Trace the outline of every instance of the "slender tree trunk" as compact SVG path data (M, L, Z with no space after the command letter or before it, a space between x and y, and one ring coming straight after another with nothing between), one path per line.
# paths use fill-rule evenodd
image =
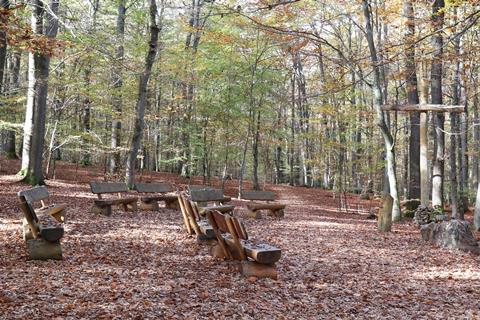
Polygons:
M157 25L157 9L156 0L150 0L149 12L150 20L150 39L148 43L148 52L146 57L145 66L139 80L138 94L138 98L136 106L136 113L133 136L131 143L131 147L128 156L126 170L126 181L128 186L132 189L135 179L135 163L143 132L144 124L144 117L147 100L147 90L148 84L151 74L152 67L158 50L158 36L162 26ZM162 6L162 12L163 10L163 4Z
M260 190L258 175L259 154L259 150L260 128L260 121L261 113L258 107L256 111L256 116L255 133L253 139L252 151L253 155L253 189L256 190Z
M366 35L370 53L370 57L373 69L374 80L372 88L374 96L374 105L376 113L376 118L377 124L380 128L385 145L388 177L390 189L390 194L394 201L392 212L392 220L397 221L401 220L401 214L397 188L397 182L395 170L395 159L393 138L389 130L383 113L381 109L381 105L383 101L382 95L382 91L380 83L380 71L378 65L378 58L374 42L373 31L371 23L371 15L368 0L363 0L362 4L363 6L363 11L366 22Z
M8 75L5 88L6 89L5 94L8 96L12 96L17 94L20 87L20 70L21 56L19 52L15 51L11 52L9 61L8 66ZM12 159L18 159L16 152L16 134L15 130L7 130L7 140L5 148L5 153L7 158Z
M406 28L406 32L404 37L405 41L405 66L406 78L407 100L409 104L419 104L419 97L417 85L417 81L415 57L415 17L412 0L404 0L403 12L406 19L405 24ZM420 198L420 114L416 112L410 114L409 160L408 199L416 199Z
M7 60L7 30L5 27L8 22L8 14L0 14L0 24L3 27L0 27L0 94L4 93L4 73ZM0 10L8 10L10 6L9 0L0 0Z
M123 103L122 95L123 79L124 49L125 26L126 16L126 0L118 0L116 26L116 40L118 44L116 49L115 60L112 70L112 80L113 86L112 105L114 113L111 129L111 144L112 152L109 163L109 169L110 173L117 173L119 169L121 161L121 153L120 149L121 143L121 136L122 124L121 119L122 115Z
M30 131L26 130L26 135L29 139L24 147L24 153L29 152L27 167L26 172L22 170L25 175L25 180L33 185L38 184L44 184L44 177L42 168L46 117L47 107L48 82L49 72L50 57L47 53L37 52L31 58L31 63L28 68L33 68L33 70L29 70L29 85L29 89L34 91L29 93L29 97L30 101L27 101L27 115L26 120L34 120L29 123ZM36 34L40 35L44 34L48 38L52 39L55 38L58 30L58 20L55 18L58 12L59 0L52 0L49 6L49 11L45 9L45 3L41 0L33 0L32 28ZM47 11L47 22L44 29L44 17L45 11ZM31 110L29 115L29 106Z
M445 4L444 0L435 0L432 9L432 26L435 33L432 37L433 57L431 72L431 104L443 104L442 92L443 46L443 40L442 31L444 20L444 12ZM443 112L437 112L435 115L435 130L436 146L433 164L432 191L432 205L443 207L444 160L445 137L444 132L444 121L445 117Z

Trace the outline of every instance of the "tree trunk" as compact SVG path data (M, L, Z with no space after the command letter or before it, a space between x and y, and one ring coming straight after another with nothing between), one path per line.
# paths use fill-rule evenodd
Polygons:
M112 70L112 81L114 90L112 98L112 105L114 113L111 130L111 144L112 152L109 163L109 169L110 173L117 173L121 162L120 156L121 136L122 125L121 121L123 100L122 99L123 75L122 73L124 60L124 41L125 31L126 9L126 0L118 0L116 27L116 38L118 45L116 51L114 64Z
M0 16L0 26L1 24L0 31L0 94L4 93L4 73L7 59L7 30L4 26L8 26L8 15L2 13ZM0 10L8 10L10 6L9 0L0 0Z
M397 221L401 220L401 214L397 188L397 182L395 170L395 159L393 138L389 130L383 113L381 107L383 100L382 95L382 91L380 83L380 71L378 65L378 58L374 42L372 25L371 24L371 15L368 0L363 0L362 5L366 23L366 36L370 53L370 58L372 63L374 80L372 88L374 96L374 105L376 113L376 121L381 131L385 146L388 177L390 189L390 194L393 199L392 220Z
M442 71L443 67L442 63L443 55L443 38L441 29L443 28L445 3L444 0L435 0L432 9L432 26L435 33L432 37L433 57L431 72L431 104L443 104L442 91ZM445 117L443 112L437 112L435 115L435 133L436 145L433 166L432 189L432 205L443 207L444 158L445 139L444 130L444 121Z
M25 180L33 185L40 184L44 184L44 177L42 168L43 158L43 152L45 140L45 126L47 107L48 82L49 72L50 57L48 53L40 52L31 55L29 66L29 90L34 90L28 94L27 108L26 127L30 126L26 131L27 142L24 146L23 154L29 152L27 159L26 168L23 167L23 158L22 161L22 171L25 176ZM56 17L59 5L59 0L52 0L47 11L47 21L44 31L43 20L45 12L45 3L41 0L33 0L32 27L33 31L38 35L44 34L46 37L51 39L55 38L58 30L58 21ZM29 122L27 126L27 120L34 120Z
M417 81L415 57L415 17L412 0L404 0L403 12L406 19L405 25L406 27L406 32L404 37L405 41L405 64L406 80L407 100L408 104L419 104L419 97L417 85ZM412 199L416 199L420 198L420 114L416 112L410 114L409 159L409 169L408 192L407 198Z
M140 76L138 91L138 98L136 106L136 113L133 136L131 143L131 147L128 156L126 170L126 181L129 188L132 188L135 180L135 163L143 132L144 124L144 117L147 100L147 88L153 64L157 53L158 43L158 36L162 26L157 26L157 9L156 0L150 0L149 12L150 14L150 39L148 43L149 47L146 58L144 70Z

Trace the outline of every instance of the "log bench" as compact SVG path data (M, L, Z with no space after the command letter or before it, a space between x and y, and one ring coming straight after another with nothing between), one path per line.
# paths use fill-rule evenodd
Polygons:
M178 196L170 193L177 191L172 186L168 184L158 183L135 183L135 190L139 193L144 193L149 195L140 196L140 208L144 210L148 210L157 211L159 210L158 202L161 201L165 202L165 207L170 209L179 210Z
M192 235L196 235L198 243L202 243L209 240L215 239L215 235L212 228L209 223L207 219L201 217L198 213L198 211L195 203L189 200L187 195L183 192L178 192L178 200L186 229L188 234Z
M46 260L51 259L58 260L62 260L62 250L60 240L64 234L64 229L62 224L45 210L38 214L28 200L23 191L18 193L19 205L23 213L24 217L22 220L23 238L26 242L28 258L32 260Z
M98 199L95 199L91 209L92 212L109 216L112 214L112 206L120 206L126 211L130 211L137 212L137 202L138 198L136 197L127 196L129 191L127 186L125 183L115 182L99 182L91 181L90 184L91 192L98 195ZM101 196L105 194L117 194L119 198L113 198L105 199Z
M188 188L188 192L191 193L192 191L205 190L220 190L222 189L217 189L209 186L201 185L189 185ZM219 204L223 204L231 201L231 198L232 197L223 195L223 191L219 191L222 192L223 198L219 200L218 201Z
M217 257L240 261L239 268L241 273L245 276L265 277L277 279L277 272L275 264L281 257L281 249L266 243L255 242L249 239L247 232L241 220L235 217L215 211L209 211L207 214L208 219L217 240L218 244L212 248L212 254Z
M18 194L18 196L23 196L28 203L34 208L36 202L40 201L41 207L35 209L38 214L44 214L49 215L55 218L59 222L63 223L65 220L66 204L47 204L47 200L49 197L48 189L44 186L38 186L33 188L21 191Z
M206 217L206 214L208 211L215 210L225 213L233 212L235 207L232 205L224 205L223 202L225 198L222 191L219 189L214 189L206 189L190 190L190 200L196 203L196 207L200 216ZM213 203L213 205L208 205L208 203Z
M268 214L275 217L284 217L284 210L286 206L285 204L275 203L270 202L275 200L276 197L274 192L266 191L243 191L240 199L249 200L251 201L247 205L248 212L247 216L257 219L261 218L260 210L267 210ZM264 202L255 202L257 201L266 201Z

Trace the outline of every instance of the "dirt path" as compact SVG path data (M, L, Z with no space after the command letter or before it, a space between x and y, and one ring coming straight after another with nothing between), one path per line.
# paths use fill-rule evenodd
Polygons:
M217 319L364 319L476 318L479 314L480 288L480 258L463 253L428 247L421 242L418 231L409 223L396 224L392 233L386 235L375 231L375 222L365 219L365 215L339 213L331 193L319 190L274 185L282 201L288 204L285 219L245 220L246 226L253 238L268 241L282 248L283 254L278 266L279 280L261 279L249 281L236 272L234 264L215 260L209 255L207 247L197 245L194 239L185 234L179 212L165 209L158 212L123 213L117 210L111 217L95 216L89 212L93 197L85 182L99 175L97 171L80 169L65 165L59 179L47 182L54 202L65 202L69 205L65 235L62 241L64 261L27 261L21 234L20 216L14 193L28 186L15 182L14 168L0 178L0 308L0 318L15 319L31 317L78 319L82 318ZM151 174L150 179L186 183L170 174ZM227 193L234 195L234 183L228 183ZM234 200L234 204L244 207L244 203ZM369 203L360 203L365 208Z

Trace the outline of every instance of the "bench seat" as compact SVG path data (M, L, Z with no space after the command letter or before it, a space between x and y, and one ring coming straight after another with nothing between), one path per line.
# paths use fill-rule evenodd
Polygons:
M247 203L247 208L252 211L263 210L280 210L285 209L286 205L285 204L271 203L249 203L248 205Z
M45 214L50 215L60 222L64 222L64 216L66 209L67 205L65 204L57 204L49 206L40 208L36 211L40 214Z
M144 196L140 198L141 201L147 203L149 203L155 201L176 201L178 200L178 196L176 195L153 195L151 196Z
M259 263L264 264L273 264L280 260L281 256L281 249L271 245L264 243L256 243L249 240L239 239L240 243L244 250L246 255L253 260ZM222 234L222 236L229 247L235 248L235 243L233 237L229 234Z
M96 206L102 207L115 205L124 204L129 204L137 202L138 198L136 197L128 197L130 198L110 199L95 199L94 201Z

